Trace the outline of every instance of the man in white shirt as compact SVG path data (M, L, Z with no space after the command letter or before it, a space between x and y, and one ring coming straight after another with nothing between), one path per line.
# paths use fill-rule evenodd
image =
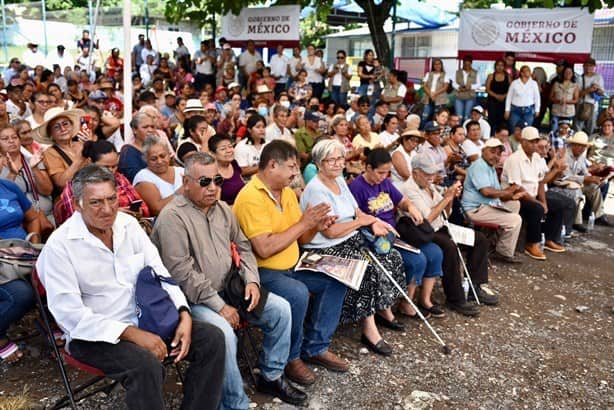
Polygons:
M205 84L209 83L213 86L215 82L214 68L216 63L215 58L215 50L210 50L209 43L206 39L200 42L200 49L195 52L193 58L195 77L195 85L198 91L202 90Z
M490 138L491 134L491 127L489 123L484 118L483 114L484 110L482 106L477 105L471 109L470 116L463 124L463 126L468 133L467 124L471 121L475 121L479 123L480 127L480 138L485 141Z
M538 84L531 77L531 69L525 65L520 68L520 77L512 82L508 91L505 102L505 111L504 118L509 121L510 130L519 122L524 121L531 125L534 120L539 114L541 106L541 99Z
M85 47L82 50L82 54L77 58L76 65L79 65L80 70L85 70L92 78L92 73L96 72L96 65L97 61L94 54L90 53L89 48Z
M38 44L34 43L27 43L28 50L23 53L22 60L27 67L32 70L38 65L46 67L46 59L43 53L38 50Z
M52 68L55 64L59 66L62 72L67 67L74 68L74 59L70 54L65 52L65 47L62 45L57 45L57 53L49 57L49 63Z
M256 71L257 66L257 62L262 60L262 57L260 53L256 51L255 44L253 40L247 40L247 48L244 52L240 54L238 61L240 72L240 82L242 87L246 87L248 79L252 73Z
M277 45L277 53L271 57L270 62L271 76L276 79L275 94L275 99L278 99L278 97L281 92L286 90L286 88L290 71L290 61L288 57L283 54L284 49L283 45Z
M271 141L276 139L280 139L284 140L288 142L294 146L296 145L294 137L290 131L286 126L288 118L289 112L287 108L281 105L276 105L273 111L273 122L268 126L266 128L265 140L267 143Z
M15 85L9 84L7 87L7 93L8 99L6 102L6 109L10 120L24 119L31 116L32 112L28 105L24 100L23 93L23 85Z
M602 76L595 72L596 61L592 58L586 60L583 66L583 74L576 77L579 89L580 87L579 101L593 104L594 108L592 113L589 119L585 121L578 120L576 124L578 129L584 129L588 135L592 135L595 126L598 113L598 100L601 100L604 94L604 80Z
M141 51L141 57L144 64L147 60L147 56L151 54L154 58L154 64L158 65L159 56L157 52L153 49L150 38L145 41L144 47Z
M527 226L525 254L536 260L547 260L540 246L542 231L542 221L548 210L544 187L541 182L545 174L542 159L537 151L537 146L540 139L539 133L536 128L530 126L523 129L521 145L515 152L508 157L504 164L501 179L501 187L506 190L509 186L516 185L523 189L516 192L523 193L516 198L521 201L520 213ZM546 228L544 223L544 233L546 237L545 248L554 252L560 252L566 250L561 246L553 242L560 234L561 226L558 227L558 233Z
M139 328L135 294L138 274L149 265L158 276L169 277L169 273L163 264L157 250L135 219L125 213L118 213L119 206L115 178L108 169L94 165L89 165L78 171L73 180L74 204L77 212L51 235L37 262L37 271L46 290L49 309L65 335L71 355L83 362L102 370L107 377L119 381L126 389L126 403L128 408L163 409L164 360L180 361L184 358L191 362L185 383L183 409L217 409L221 396L225 350L222 331L205 323L192 322L187 300L178 286L163 282L162 286L179 312L179 322L172 340L164 340L158 335Z
M478 121L471 120L466 124L465 128L467 132L467 137L462 144L462 148L466 155L469 162L473 162L481 157L482 150L484 143L481 139L481 125Z
M189 58L190 53L188 49L185 45L181 36L176 38L178 47L174 50L173 54L176 61L186 56Z
M158 68L154 63L154 58L150 53L146 57L145 63L140 66L139 70L139 74L141 78L144 89L150 87L152 83L154 75L154 71Z

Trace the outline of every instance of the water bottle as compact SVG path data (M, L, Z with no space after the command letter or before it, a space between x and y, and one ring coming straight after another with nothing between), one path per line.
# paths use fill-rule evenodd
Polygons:
M540 245L542 249L543 249L545 245L545 234L543 233L541 234Z
M465 277L463 277L462 282L462 287L465 294L465 297L468 298L469 292L469 282L467 278Z
M588 227L587 225L588 230L592 230L594 229L595 219L595 214L596 213L592 212L591 213L588 220Z

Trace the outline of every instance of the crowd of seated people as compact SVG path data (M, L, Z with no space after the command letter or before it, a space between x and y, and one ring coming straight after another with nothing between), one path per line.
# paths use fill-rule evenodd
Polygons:
M281 46L267 67L251 41L237 59L228 43L203 42L193 57L179 40L174 60L156 51L143 36L133 50L133 95L125 95L118 69L121 58L116 49L105 66L49 74L13 59L5 75L0 101L0 237L46 241L36 267L48 295L49 308L72 356L101 369L126 387L128 407L163 408L163 361L167 356L191 362L184 388L184 408L248 409L249 403L237 361L237 329L246 324L263 330L257 389L297 405L309 399L299 385L313 385L318 378L313 365L337 372L348 372L349 362L329 348L339 324L360 324L360 343L379 356L395 355L385 331L409 332L404 319L440 318L454 314L474 317L503 300L489 283L489 260L517 265L531 259L544 261L562 252L574 252L572 237L588 233L591 223L613 226L604 211L614 159L614 103L599 113L597 102L605 87L592 59L585 61L583 76L574 75L572 65L561 61L546 93L526 65L516 71L512 54L497 62L484 84L489 97L479 106L476 91L483 85L468 56L455 74L446 74L441 60L435 59L411 105L404 72L384 68L370 49L358 65L359 88L348 86L353 74L344 50L337 50L337 64L328 66L313 46L285 57ZM376 264L369 264L359 287L354 289L321 272L295 269L303 252L362 260L366 231L377 238L402 237L408 224L428 232L413 251L395 247L375 257L416 304L409 304ZM178 285L163 285L179 313L179 324L170 343L138 327L133 297L139 272L150 265L158 275L172 277ZM7 329L33 307L32 289L25 280L0 277L0 358L10 364L19 361L24 353L8 338ZM236 268L244 284L247 307L232 306L225 294L225 284ZM471 244L457 244L451 223L473 230ZM592 117L580 121L571 106L593 101ZM134 110L129 124L122 124L124 100L132 97ZM542 107L551 109L549 132L540 133ZM482 223L498 231L494 247L478 227ZM469 275L476 293L464 290L463 275ZM441 282L443 301L433 291Z

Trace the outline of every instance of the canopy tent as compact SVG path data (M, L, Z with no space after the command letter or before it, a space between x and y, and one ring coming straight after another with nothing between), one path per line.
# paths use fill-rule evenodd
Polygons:
M405 21L414 23L423 28L435 28L445 26L449 24L457 18L455 14L447 12L436 6L417 0L400 0L396 10L396 14L397 20ZM357 4L351 0L335 0L332 7L332 12L329 18L329 24L333 23L338 19L344 19L345 23L352 22L365 22L367 13ZM311 7L305 7L302 11L301 18L305 18L315 10ZM375 6L381 4L381 0L375 0Z

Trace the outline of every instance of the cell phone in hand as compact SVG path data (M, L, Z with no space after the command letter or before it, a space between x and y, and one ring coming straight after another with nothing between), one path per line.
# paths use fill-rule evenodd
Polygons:
M80 130L86 133L90 132L90 131L92 127L92 117L93 116L85 114L87 115L83 115L80 119Z
M131 212L139 212L141 208L143 200L135 200L130 203L130 207L129 208Z

